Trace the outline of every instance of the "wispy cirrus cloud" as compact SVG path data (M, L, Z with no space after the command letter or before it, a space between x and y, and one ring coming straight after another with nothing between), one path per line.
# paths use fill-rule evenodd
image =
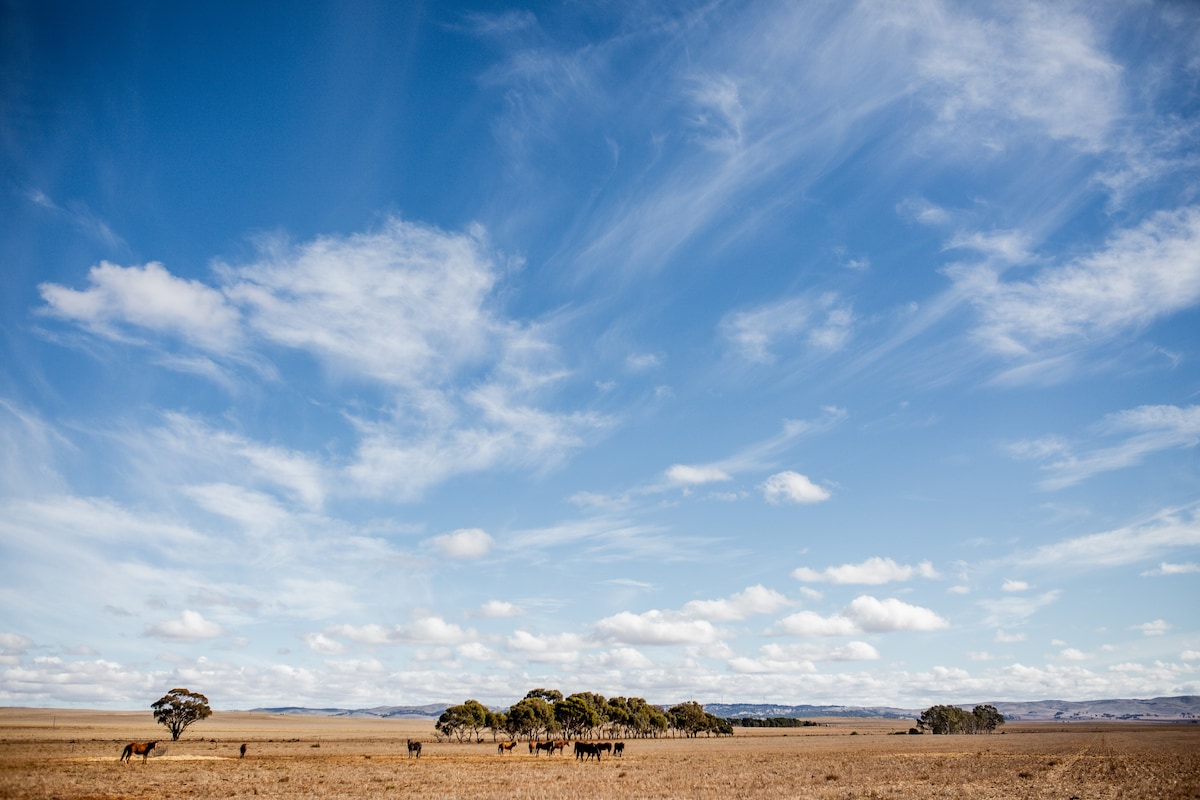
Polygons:
M1052 590L1036 596L1020 595L1012 595L997 599L985 599L978 602L987 611L985 622L988 626L1003 629L1022 623L1043 608L1057 601L1061 594L1060 590ZM1011 642L1020 641L1019 639L997 632L997 641Z
M920 96L936 110L937 122L948 139L969 130L972 138L1002 149L1014 134L1013 123L1027 125L1052 138L1069 141L1087 152L1105 147L1123 110L1122 69L1104 50L1105 31L1078 8L1024 4L987 9L943 3L926 3L924 16L896 11L886 17L889 23L918 35L916 69L926 82Z
M125 267L105 262L91 269L88 288L77 290L53 283L41 284L42 313L106 338L155 350L164 366L213 377L230 387L228 370L251 364L259 375L280 377L274 362L280 349L307 353L337 379L361 382L398 398L393 407L367 416L355 407L343 410L357 434L356 452L348 463L324 469L326 480L341 472L343 487L361 493L416 499L429 487L456 474L497 468L550 467L608 427L611 421L589 411L555 411L542 401L567 373L558 363L551 332L544 325L504 317L495 300L495 286L507 267L503 257L491 250L481 227L457 234L390 216L374 230L346 236L324 236L296 244L277 239L261 239L256 259L245 265L215 264L213 285L175 276L159 263ZM318 504L325 489L311 476L323 471L268 446L247 443L237 448L243 457L292 462L283 474L309 473L306 500Z
M1115 232L1101 249L1063 265L1043 268L1030 279L1006 280L994 266L954 266L947 271L961 293L975 304L982 318L974 333L987 348L1004 357L1026 357L1043 350L1067 344L1078 346L1140 328L1200 302L1200 207L1191 206L1172 211L1157 211L1138 226Z
M1180 575L1200 573L1200 564L1192 562L1176 563L1162 562L1158 567L1141 573L1142 576L1161 576Z
M776 360L778 350L799 348L813 355L824 355L841 349L852 335L855 316L851 305L831 292L814 296L798 296L776 301L754 308L727 313L718 326L719 334L740 357L748 361L768 364Z
M1200 406L1147 405L1110 414L1092 429L1097 440L1115 443L1079 448L1059 436L1015 442L1006 449L1013 457L1043 461L1042 469L1050 475L1040 483L1043 488L1054 490L1073 485L1099 473L1135 466L1153 453L1175 448L1194 447L1200 443Z
M1108 531L1074 538L1043 546L1015 558L1016 563L1032 567L1049 568L1105 568L1126 565L1158 557L1174 549L1193 548L1200 545L1200 518L1195 507L1179 509L1166 509L1143 521Z

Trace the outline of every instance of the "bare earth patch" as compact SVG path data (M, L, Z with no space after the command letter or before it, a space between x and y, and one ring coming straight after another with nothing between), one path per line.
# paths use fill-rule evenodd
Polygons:
M794 729L740 729L733 738L627 740L625 757L580 763L572 755L532 756L522 741L510 755L497 755L495 743L437 743L429 721L366 720L220 712L190 728L179 742L170 742L147 712L92 712L0 708L0 798L82 800L96 798L160 799L166 794L190 797L335 798L436 797L440 800L503 798L574 800L578 798L690 798L720 800L747 798L815 798L819 800L858 798L978 798L982 799L1047 798L1098 800L1121 798L1200 798L1200 725L1125 723L1087 724L1011 724L992 736L892 736L912 724L902 720L830 720L829 727ZM116 760L126 742L159 739L154 756L123 765ZM404 742L411 737L424 741L422 758L408 758ZM246 759L237 758L242 742L248 746Z

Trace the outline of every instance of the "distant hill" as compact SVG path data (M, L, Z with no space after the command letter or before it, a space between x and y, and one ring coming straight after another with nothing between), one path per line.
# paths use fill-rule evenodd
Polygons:
M718 704L704 704L705 711L719 717L730 719L783 717L799 719L821 717L901 718L909 718L919 715L920 711L899 708L878 706L864 707L833 705L789 705L767 704Z
M362 709L286 707L268 708L253 708L251 712L262 713L289 714L315 716L362 718L412 718L421 719L426 718L437 719L450 705L442 703L417 706L379 706Z
M1178 696L1147 699L1114 699L1072 702L1051 700L1028 702L996 702L992 704L1008 719L1029 721L1044 720L1083 721L1112 719L1121 720L1171 721L1200 719L1200 696Z
M1146 699L1111 699L1088 701L1071 701L1049 700L1021 702L990 701L1009 721L1074 721L1129 720L1161 721L1200 720L1200 696L1180 696ZM881 706L734 704L704 704L705 711L719 717L733 719L782 717L802 719L828 717L916 719L923 709L909 709ZM379 706L362 709L286 707L250 709L254 712L354 718L379 718L436 719L448 708L448 704L428 704L416 706ZM978 703L959 703L968 710Z

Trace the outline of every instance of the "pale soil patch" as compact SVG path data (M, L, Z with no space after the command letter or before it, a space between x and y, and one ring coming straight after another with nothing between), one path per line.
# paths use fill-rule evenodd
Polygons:
M511 798L538 800L693 798L698 800L778 798L926 800L1044 798L1111 800L1118 798L1200 799L1200 725L1107 724L1103 725L1013 724L993 736L892 736L912 723L902 720L835 720L830 726L793 729L738 729L734 738L627 740L626 758L583 763L568 755L531 757L523 741L510 755L497 755L495 743L436 743L428 720L367 720L221 712L189 729L178 743L159 738L160 755L126 764L116 762L124 743L163 737L148 711L127 713L0 709L0 797L17 800L37 798L159 800L166 794L189 797L346 798L436 797L440 800ZM423 740L422 758L407 758L405 739ZM241 743L249 745L245 760L237 759Z

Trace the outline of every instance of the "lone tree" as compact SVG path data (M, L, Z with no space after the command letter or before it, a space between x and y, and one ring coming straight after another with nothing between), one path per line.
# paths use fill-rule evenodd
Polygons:
M207 699L203 694L192 692L185 688L174 688L158 701L152 704L155 720L167 727L171 734L173 741L177 741L186 728L192 724L211 716L212 712Z

